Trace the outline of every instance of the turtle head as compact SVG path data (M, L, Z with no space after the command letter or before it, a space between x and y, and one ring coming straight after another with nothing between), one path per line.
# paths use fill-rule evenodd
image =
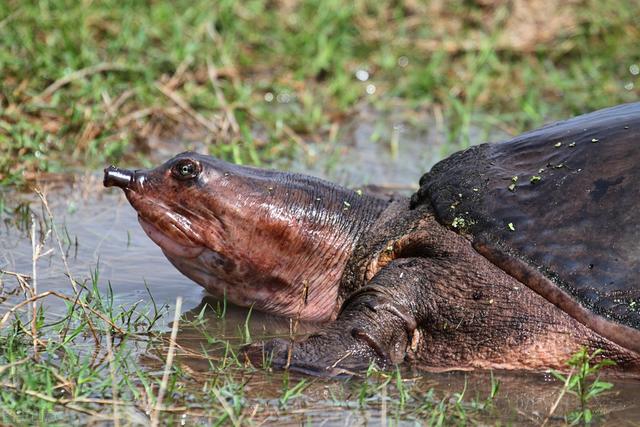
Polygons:
M105 169L104 185L121 187L136 211L143 230L163 251L165 255L180 271L215 295L224 296L236 304L246 306L254 304L257 308L277 314L320 320L330 319L336 313L338 284L358 236L374 222L385 205L378 199L358 193L310 176L236 165L192 152L184 152L155 169L130 171L111 166Z
M225 164L195 153L186 152L179 155L160 166L149 170L128 170L110 166L104 170L104 185L108 187L115 186L123 189L127 198L138 214L138 219L143 229L150 238L159 245L168 257L191 259L197 257L209 246L217 247L222 242L209 241L215 235L222 238L223 230L223 223L217 219L221 217L226 205L234 203L231 199L238 198L224 183L224 177L229 175L224 169Z

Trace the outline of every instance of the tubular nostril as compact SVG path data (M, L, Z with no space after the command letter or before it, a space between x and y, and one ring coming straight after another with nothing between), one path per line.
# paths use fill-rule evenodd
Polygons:
M129 188L129 186L134 179L135 172L125 169L120 169L114 166L110 166L104 169L104 178L103 183L105 187L117 186L123 189Z

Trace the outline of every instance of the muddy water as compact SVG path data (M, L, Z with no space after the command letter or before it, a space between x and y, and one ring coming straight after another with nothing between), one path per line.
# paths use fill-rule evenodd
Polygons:
M299 153L291 163L283 162L282 166L298 172L314 174L350 187L367 186L377 186L385 189L407 193L416 188L419 177L439 160L460 148L446 143L446 136L442 125L432 118L423 114L416 114L408 116L406 112L392 113L382 121L379 114L364 110L353 121L344 126L340 134L334 141L298 147ZM473 131L478 138L486 133L478 128ZM493 137L500 138L499 133L493 133Z
M130 305L140 301L149 303L151 293L157 304L173 306L176 297L181 296L186 317L193 318L203 313L207 336L240 344L248 332L253 340L269 336L288 335L291 325L287 320L257 312L252 313L247 323L248 309L228 306L223 320L210 308L203 309L205 302L211 307L221 307L220 302L208 298L201 288L177 272L139 228L136 216L118 189L102 189L100 174L96 173L77 177L72 182L60 181L44 185L72 276L77 280L85 280L98 269L100 286L104 291L110 284L116 305ZM409 193L422 173L456 148L441 144L444 135L435 122L425 121L420 125L391 120L381 124L376 117L363 113L354 125L346 127L334 143L299 146L300 153L293 162L284 162L278 166L322 176L349 186L375 185L384 189ZM424 420L419 413L398 415L386 388L378 390L363 410L357 401L362 385L362 380L313 380L305 393L305 399L276 415L264 415L265 423L297 425L310 422L326 425L344 425L385 424L414 425ZM561 384L548 375L532 374L495 373L501 385L493 412L483 420L492 425L499 419L504 423L540 425L556 400ZM30 206L17 213L3 216L0 231L0 270L30 274L32 270L32 248L25 220L33 214L39 229L46 230L44 213L39 200L34 194L13 192L3 196L9 206ZM407 370L402 376L409 379L414 406L434 387L442 395L455 399L455 394L465 389L465 400L487 397L490 389L490 376L486 373L423 373ZM640 425L640 382L616 380L614 391L596 401L595 409L606 415L606 425ZM37 261L39 291L53 290L72 295L65 268L54 240L49 236L42 251L53 250ZM277 399L282 393L282 374L254 375L245 385L246 397L258 396L264 404L265 395ZM182 326L179 337L180 346L196 354L206 349L220 352L220 346L203 335L201 327ZM207 374L210 366L205 359L184 354L179 360L193 372ZM140 362L151 370L161 366L162 355L140 354ZM567 396L558 407L555 414L564 414L575 408L576 400ZM0 313L23 299L22 294L4 294L9 298L0 305ZM48 316L62 315L63 304L48 302ZM15 285L12 276L4 275L0 277L5 291ZM317 325L300 324L297 333L311 332ZM561 418L553 418L551 424L561 423Z

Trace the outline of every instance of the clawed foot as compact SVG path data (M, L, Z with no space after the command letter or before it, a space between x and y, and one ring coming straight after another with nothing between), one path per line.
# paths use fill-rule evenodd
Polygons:
M270 367L278 369L287 369L319 376L351 375L366 370L372 363L383 369L403 361L408 347L411 343L411 334L415 329L414 323L407 325L406 316L386 304L373 307L368 304L360 305L342 313L340 320L326 326L324 330L301 340L275 339L261 343L255 343L244 347L242 351L246 360L257 366Z
M241 348L245 358L254 365L295 371L317 376L325 376L332 377L345 375L350 376L360 371L367 369L372 362L383 368L390 362L383 359L363 340L358 336L346 336L339 340L331 340L324 334L318 334L301 341L295 341L278 338L261 343L251 344Z

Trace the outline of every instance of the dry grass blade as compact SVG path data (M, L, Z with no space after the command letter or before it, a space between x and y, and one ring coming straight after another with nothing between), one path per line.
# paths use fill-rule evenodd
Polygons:
M100 63L95 65L75 71L68 75L57 80L45 89L37 98L46 98L50 96L62 87L72 82L72 81L82 79L94 74L109 71L123 71L130 70L131 67L119 64L109 63Z
M567 376L562 388L556 400L552 406L547 416L541 425L541 427L545 426L553 415L559 404L562 399L566 393L569 387L568 386L574 372L573 368Z
M46 297L53 294L53 291L46 291L41 294L33 296L17 304L7 311L4 315L0 321L0 330L8 320L11 315L12 314L17 311L21 308L32 303L36 300Z
M16 278L23 294L29 296L31 288L29 284L29 280L31 280L31 276L19 273L4 270L0 270L0 275L8 275L12 276Z
M219 131L218 127L213 123L205 118L191 107L179 94L167 87L157 82L156 86L162 93L172 101L179 107L187 114L193 118L197 122L208 130L214 133L218 133Z
M134 111L118 119L117 123L118 127L125 127L131 123L131 122L139 120L144 118L153 114L158 110L154 107L150 107Z
M30 276L26 274L19 273L6 270L1 270L0 268L0 274L3 274L16 277L18 280L22 280L26 281L31 279L31 276Z
M53 397L31 390L20 390L20 393L26 394L51 403L63 406L68 409L88 415L89 415L103 419L105 418L98 413L74 404L72 400L66 399L57 399ZM0 383L0 387L13 389L15 390L19 390L19 387L13 384L7 383Z
M31 360L31 358L27 357L20 360L4 365L0 366L0 375L2 375L5 371L14 367L22 364Z
M224 110L226 116L230 126L233 133L237 135L239 132L239 126L235 117L233 110L230 106L223 93L218 82L218 73L216 68L211 61L207 61L207 68L209 80L213 87L216 95L217 100Z
M88 398L81 397L71 398L61 398L57 399L52 397L35 392L27 390L25 393L40 396L44 396L44 400L63 405L67 405L75 403L79 403L101 405L133 406L135 406L135 402L129 402L120 400L110 399ZM17 390L21 389L17 385L5 382L0 383L0 387ZM183 410L186 408L178 407L173 408L169 408L166 410L176 411ZM17 365L20 362L16 362L11 365Z
M173 362L178 329L181 311L182 301L182 297L177 297L173 322L170 341L163 375L158 393L158 397L154 406L151 418L151 425L155 427L159 425L159 412L163 406L163 401L168 383L170 372Z
M106 334L106 341L107 353L111 379L112 397L114 403L118 397L117 389L116 372L112 341L112 337L109 331L107 329ZM113 403L113 423L114 427L120 427L120 420L118 408L117 404Z
M173 91L183 81L183 77L186 72L191 64L192 60L190 57L186 57L177 67L175 73L171 77L165 84L165 87Z
M51 230L53 233L59 249L61 258L68 278L77 300L79 300L79 292L70 270L60 236L55 225L54 218L45 195L39 188L34 190L40 199L46 211L50 221L51 226ZM90 330L95 341L99 342L98 335L91 319L85 311L85 316ZM86 310L84 304L80 304L82 308ZM104 316L99 316L105 320ZM112 322L108 322L114 326Z
M51 229L56 239L61 255L63 263L65 267L65 271L75 294L77 294L78 290L75 282L71 274L70 270L65 254L59 234L55 225L53 215L51 211L46 197L44 193L38 187L34 190L40 199L46 211L50 221L51 225Z
M33 216L31 218L31 232L32 254L32 270L31 289L32 295L38 295L37 286L37 259L39 258L42 247L42 245L36 243L36 222ZM37 360L38 355L37 324L37 299L33 299L31 307L32 313L31 330L33 341L34 356Z

